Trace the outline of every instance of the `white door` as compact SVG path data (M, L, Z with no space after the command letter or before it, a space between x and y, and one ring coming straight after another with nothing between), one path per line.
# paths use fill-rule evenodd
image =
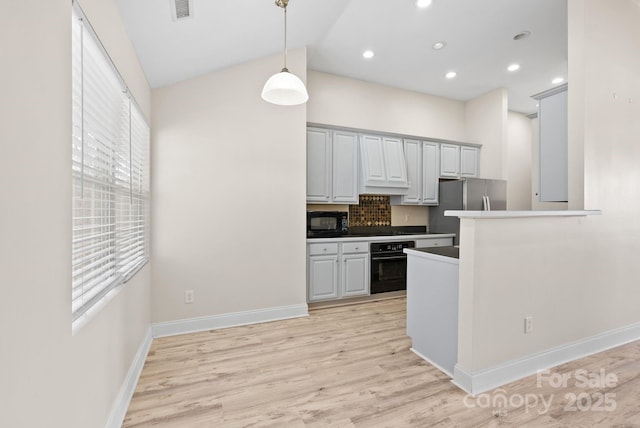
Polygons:
M368 135L360 135L360 145L362 156L363 177L366 185L370 185L374 186L386 183L387 177L384 161L384 153L382 137L378 136Z
M342 280L342 296L345 297L350 296L365 295L369 294L369 254L353 254L351 255L343 255Z
M333 299L338 297L338 255L330 255L326 256L309 256L309 301L323 300L328 299Z
M460 146L456 145L446 144L440 144L440 176L445 177L458 177L460 169Z
M434 205L438 205L439 174L438 149L438 143L424 142L422 148L422 173L423 177L422 184L422 202L425 204Z
M333 163L332 173L333 189L332 201L338 203L358 203L357 174L358 157L357 159L358 138L356 133L341 131L333 131L332 137Z
M383 139L383 143L385 158L385 168L387 175L387 181L389 185L397 184L406 187L407 179L406 163L405 163L402 140L397 138L391 138L385 137Z
M329 130L317 128L307 128L307 202L330 202L331 196L331 136Z
M463 177L478 177L479 149L476 147L460 146L460 175Z
M404 149L407 167L407 176L409 187L407 194L402 197L402 204L419 204L421 201L421 192L422 188L421 177L422 176L421 171L422 162L421 155L421 148L422 142L415 140L404 139Z

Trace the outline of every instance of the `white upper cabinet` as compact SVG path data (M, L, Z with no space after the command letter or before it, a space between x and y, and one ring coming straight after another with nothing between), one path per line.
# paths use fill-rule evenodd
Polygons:
M440 176L446 178L474 177L478 177L479 173L479 147L444 143L440 145Z
M438 143L408 139L404 139L404 149L406 160L409 188L406 195L391 197L391 203L395 205L437 205L438 201L438 186L439 172Z
M332 138L333 157L332 158L332 199L334 203L354 204L358 203L358 180L357 176L358 158L358 141L356 133L341 131L333 131Z
M444 144L440 144L440 176L445 177L449 177L458 178L460 171L460 145Z
M539 196L541 202L568 202L568 93L566 84L533 96L539 103L538 115L539 137Z
M360 147L362 159L362 167L365 184L369 186L381 186L385 185L387 176L385 170L383 139L381 136L361 135L360 138Z
M400 197L401 199L401 204L405 204L410 205L422 203L421 195L422 185L422 141L405 139L404 144L405 155L407 164L407 173L409 188L407 194Z
M307 132L307 203L329 203L358 204L357 181L357 166L358 159L357 152L358 142L356 133L318 128L308 127Z
M402 140L398 138L391 138L385 137L383 140L385 167L387 174L387 182L390 184L396 184L403 187L408 187L406 165Z
M438 198L439 180L439 144L431 142L423 142L422 151L422 203L426 205L437 205L439 200Z
M361 173L360 194L406 194L408 188L406 164L402 140L397 138L366 134L360 134Z
M477 147L465 146L460 146L460 177L478 177L478 165L479 151Z
M307 202L325 203L330 202L331 194L331 166L332 158L331 135L329 130L313 128L307 128Z

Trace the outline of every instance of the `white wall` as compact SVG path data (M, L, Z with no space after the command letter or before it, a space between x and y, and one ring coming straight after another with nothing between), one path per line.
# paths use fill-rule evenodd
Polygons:
M308 70L308 87L310 98L307 107L307 122L356 128L368 130L460 141L466 141L467 137L465 130L465 107L463 102L390 87L340 76Z
M508 114L506 173L507 184L507 209L512 210L532 210L532 136L531 119L520 113L510 111Z
M150 324L149 267L144 268L111 302L73 337L71 331L71 157L71 2L64 0L39 1L27 0L12 4L8 12L0 14L0 49L2 56L0 143L0 193L4 205L0 213L0 373L1 427L103 427L133 358ZM149 91L113 1L83 0L81 4L148 116Z
M640 61L636 53L640 51L640 8L631 0L569 0L569 73L570 88L569 109L569 142L575 146L570 151L570 163L584 165L570 170L577 182L576 171L584 171L584 195L585 208L602 210L602 216L547 219L479 220L463 220L462 225L460 272L460 309L467 315L461 320L459 365L470 371L477 371L611 331L640 323L638 279L640 275L640 267L635 259L640 252L640 184L640 145L640 103L634 101L640 96ZM534 333L525 335L523 329L524 316L534 317ZM571 53L580 50L580 56Z
M502 87L468 101L465 105L465 123L468 142L482 145L480 160L480 176L484 178L501 179L507 179L507 126L508 102L507 91Z
M265 81L280 68L281 55L258 60L154 90L152 94L152 167L153 229L152 242L153 322L162 322L292 305L306 305L306 215L306 105L286 107L272 105L262 100L260 94ZM289 69L305 81L306 50L288 52ZM194 304L184 304L184 290L195 290Z

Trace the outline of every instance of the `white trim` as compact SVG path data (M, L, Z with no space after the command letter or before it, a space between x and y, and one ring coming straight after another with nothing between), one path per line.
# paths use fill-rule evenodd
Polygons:
M150 348L153 340L151 327L149 327L140 345L122 385L116 398L108 419L105 428L119 428L121 427L137 384Z
M156 323L152 324L153 336L155 338L232 327L287 319L308 316L308 308L306 304L293 305L254 310L188 319Z
M549 350L510 361L500 365L470 373L456 365L454 369L453 383L468 393L474 395L485 392L506 384L537 373L537 371L547 369L616 347L635 341L640 339L640 322L628 326L608 331L595 336L554 348Z
M428 363L444 373L450 377L454 377L453 376L449 371L445 369L441 366L419 352L412 347L409 349L419 357L424 360Z

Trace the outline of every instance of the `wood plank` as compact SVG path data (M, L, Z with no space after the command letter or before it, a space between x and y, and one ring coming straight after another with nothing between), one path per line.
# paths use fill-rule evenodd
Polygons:
M603 426L640 427L640 365L637 357L640 353L640 341L554 368L553 373L573 373L581 369L593 374L602 369L619 377L614 387L580 388L572 382L564 388L555 388L546 383L538 388L536 375L487 393L489 397L501 393L508 397L536 394L550 401L550 407L528 408L524 405L505 408L479 405L451 383L449 378L410 351L411 340L406 335L406 299L399 298L366 303L310 310L310 317L161 338L154 340L122 427L291 427L295 428L336 427L538 427ZM599 393L615 394L616 409L612 411L566 411L566 394L582 394L594 397Z

